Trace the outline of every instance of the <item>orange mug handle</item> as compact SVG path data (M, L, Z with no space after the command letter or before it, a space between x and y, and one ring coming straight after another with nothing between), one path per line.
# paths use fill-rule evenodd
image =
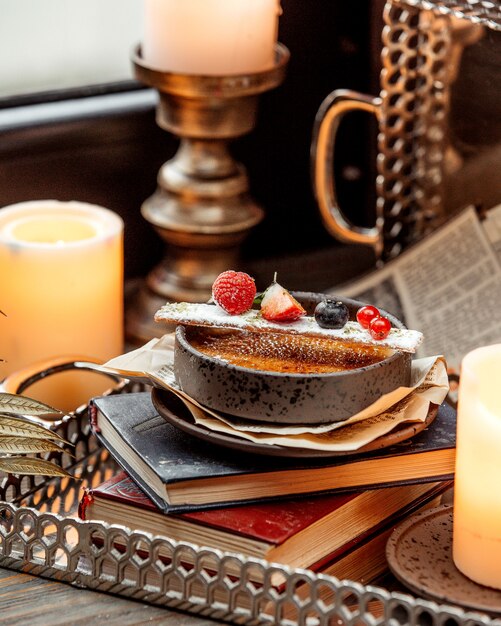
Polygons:
M356 110L368 112L374 115L379 121L381 99L349 90L337 90L328 95L321 105L316 115L311 148L312 185L322 219L327 230L341 242L371 245L379 258L383 249L382 226L382 218L378 216L374 227L368 228L354 225L346 216L339 205L337 197L334 173L335 146L337 134L341 120L346 113Z

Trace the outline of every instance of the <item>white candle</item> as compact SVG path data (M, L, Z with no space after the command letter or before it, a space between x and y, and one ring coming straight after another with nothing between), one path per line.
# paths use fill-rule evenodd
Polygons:
M227 75L252 73L270 69L274 62L274 47L277 39L278 19L280 8L280 0L145 0L145 21L142 54L145 61L154 68L165 71L202 75Z
M0 364L0 378L40 360L62 355L82 355L102 361L121 353L123 349L123 224L121 219L111 211L93 205L77 202L35 201L14 205L0 209L0 309L7 317L0 316ZM73 373L56 375L39 384L35 395L30 387L29 393L58 408L69 410L88 400L97 390L101 391L111 383L100 375Z
M456 459L453 536L453 560L458 569L473 581L501 590L501 492L500 488L501 468L501 344L477 349L467 355L462 362L458 402L457 446Z

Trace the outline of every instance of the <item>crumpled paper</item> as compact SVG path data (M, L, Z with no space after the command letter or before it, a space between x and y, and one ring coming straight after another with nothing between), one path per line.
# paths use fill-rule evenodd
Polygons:
M439 355L412 361L411 382L410 387L402 387L382 396L370 406L345 421L319 425L303 424L286 424L255 421L219 413L200 404L183 392L177 384L174 372L174 333L152 340L140 348L108 361L102 368L130 379L141 380L171 391L180 397L192 415L196 423L211 430L239 437L262 444L336 452L354 452L378 438L392 431L396 426L408 422L425 422L431 404L441 405L449 390L446 361Z

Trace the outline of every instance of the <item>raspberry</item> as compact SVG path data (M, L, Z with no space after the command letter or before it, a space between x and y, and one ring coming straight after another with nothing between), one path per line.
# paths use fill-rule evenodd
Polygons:
M252 306L256 293L256 286L253 278L244 272L239 272L232 270L227 270L219 275L214 282L212 288L212 297L215 303L225 310L229 315L237 315L249 310Z

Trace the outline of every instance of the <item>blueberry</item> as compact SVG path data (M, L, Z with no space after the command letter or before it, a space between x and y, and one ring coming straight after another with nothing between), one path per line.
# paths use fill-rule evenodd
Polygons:
M318 303L315 309L314 316L316 321L320 327L331 329L339 329L344 327L349 318L349 311L346 305L341 302L327 299Z

